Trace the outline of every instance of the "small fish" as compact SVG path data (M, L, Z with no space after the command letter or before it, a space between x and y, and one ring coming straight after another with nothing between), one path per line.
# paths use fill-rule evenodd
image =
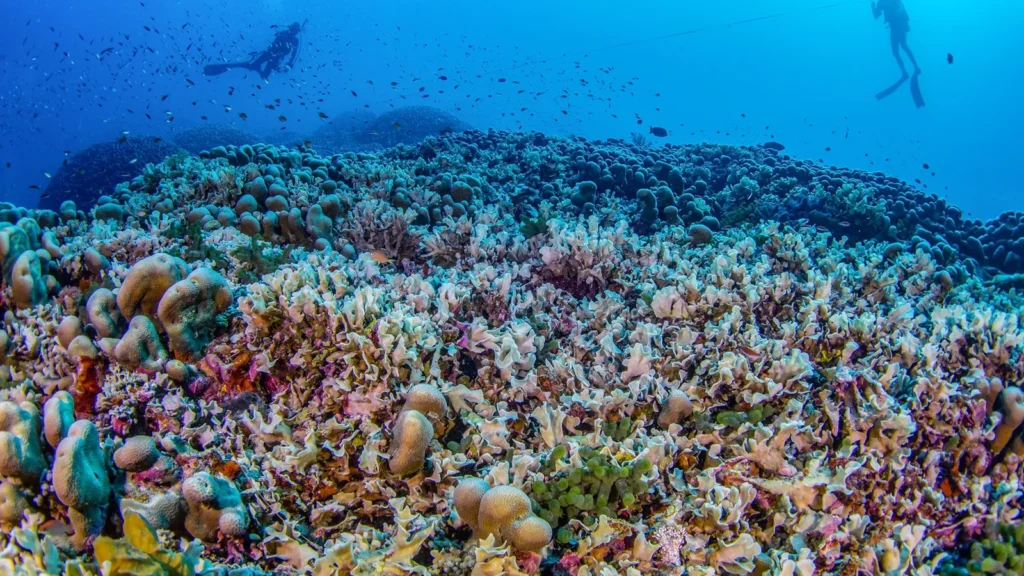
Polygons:
M837 222L839 226L845 228L849 227L851 225L850 222L844 220L844 221Z
M393 127L397 130L401 128L401 124L397 121L393 123Z
M652 126L648 129L650 134L656 137L665 137L669 134L665 128Z
M442 81L447 81L449 77L442 75L437 78Z
M499 78L498 81L500 83L502 83L506 82L506 79L504 78Z
M165 101L169 96L169 94L164 94L166 95L162 95L160 101L161 99L161 102Z
M282 115L277 119L282 122L286 122L287 120L286 116Z
M138 161L137 157L136 159L132 159L129 163L131 165L133 165L138 162Z
M127 142L127 136L123 135L118 138L118 143L123 143Z
M44 172L44 176L48 179L51 179L52 177L50 173L46 172Z
M246 113L245 112L241 112L240 114L239 112L239 118L246 120L248 117Z
M951 53L947 53L947 61L949 64L953 64L954 62L954 57Z
M320 111L318 114L320 118L324 119L328 119L329 117L324 112Z
M374 250L369 253L369 257L375 262L379 264L388 264L394 261L386 255L383 251L378 249L379 250Z
M761 358L763 355L756 350L748 346L742 345L737 348L740 353L751 361L755 361Z
M930 167L928 163L925 163L922 165L925 170L930 169Z
M29 189L38 190L41 188L37 185L32 184L34 185L29 185Z

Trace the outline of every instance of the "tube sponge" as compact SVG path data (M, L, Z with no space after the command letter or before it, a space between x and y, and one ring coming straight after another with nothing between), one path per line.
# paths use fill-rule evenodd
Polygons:
M44 427L44 435L48 444L55 449L66 436L75 421L74 412L74 399L68 391L57 391L44 405L43 415Z
M170 287L159 302L158 315L168 335L171 349L178 359L191 359L200 354L207 344L216 324L216 316L228 308L232 299L232 293L227 283L221 275L212 269L203 267L194 271L185 279Z
M549 543L552 537L552 528L547 522L533 514L530 499L521 489L511 486L502 486L490 488L485 481L476 478L463 480L455 490L455 506L458 513L474 530L477 537L485 538L493 534L507 542L518 551L537 552Z
M20 405L10 402L0 402L0 477L26 484L36 483L46 466L41 448L40 435L40 415L38 409L32 404L27 402Z
M111 488L105 464L105 456L100 443L98 430L93 422L86 420L79 420L72 425L67 436L58 444L52 473L54 490L59 500L69 508L69 516L75 532L71 542L77 547L84 546L88 538L101 532L104 525L111 492Z
M149 317L155 323L159 322L157 315L158 306L164 294L171 286L185 278L189 271L188 265L182 259L160 253L141 260L131 267L117 294L117 303L121 313L125 318L130 319L139 314Z
M426 452L434 433L433 426L427 417L415 410L406 410L401 413L396 421L394 438L389 466L392 473L403 476L417 473L421 470L425 462Z
M188 513L185 519L186 530L194 537L204 541L215 541L219 532L231 538L245 535L249 521L248 512L234 483L227 479L204 472L200 472L187 479L182 485L182 493L188 505Z
M119 363L131 367L140 367L147 371L154 372L160 369L167 360L167 353L160 341L159 334L155 326L147 316L138 315L131 320L128 330L115 347L114 355Z

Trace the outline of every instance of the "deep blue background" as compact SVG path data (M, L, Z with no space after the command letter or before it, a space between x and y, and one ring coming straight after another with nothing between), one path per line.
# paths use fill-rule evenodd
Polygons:
M392 106L425 103L452 111L479 128L531 129L599 138L621 136L656 125L670 130L669 142L758 143L774 135L793 155L890 173L922 184L981 218L1024 208L1024 189L1014 170L1023 154L1021 104L1024 7L1017 0L905 0L911 19L910 42L924 70L920 80L928 107L916 110L906 88L880 103L872 95L899 78L883 22L872 19L869 1L791 0L685 0L481 2L477 0L358 2L328 0L290 1L43 0L17 3L6 0L0 44L0 194L6 200L34 206L38 193L28 185L46 186L45 172L55 173L66 151L117 137L123 131L171 138L174 132L200 123L228 123L260 134L286 129L306 134L321 125L320 110L332 117L357 108L380 113ZM222 58L242 59L274 37L270 25L310 18L297 69L263 83L238 71L208 80L201 75L202 64ZM101 60L95 56L109 46L116 49Z

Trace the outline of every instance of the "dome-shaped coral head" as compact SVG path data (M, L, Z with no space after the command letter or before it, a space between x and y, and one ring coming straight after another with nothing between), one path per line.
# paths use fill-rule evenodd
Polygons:
M486 482L478 480L464 480L456 490L456 508L463 519L472 514L474 503L478 508L476 524L467 520L474 528L478 537L483 538L494 535L507 542L518 551L527 552L537 552L544 548L552 539L552 527L544 520L534 515L529 497L521 490L513 486L501 486L485 490ZM475 498L482 492L482 496L475 502Z
M392 473L402 476L414 475L421 470L425 464L426 452L434 434L433 426L427 417L415 410L408 410L401 413L395 423L395 430L389 466Z

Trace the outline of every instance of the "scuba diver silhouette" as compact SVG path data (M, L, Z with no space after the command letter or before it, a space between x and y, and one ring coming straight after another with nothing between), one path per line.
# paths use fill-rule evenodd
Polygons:
M873 18L877 19L884 15L884 19L889 28L892 53L901 71L901 78L893 85L875 96L880 100L894 93L909 77L911 81L911 92L916 106L920 108L925 105L918 80L921 70L907 42L907 37L910 30L909 23L909 16L902 0L880 0L872 3ZM914 68L913 77L909 76L901 54L901 50L905 52Z
M242 62L214 64L208 65L204 68L204 75L209 76L218 75L234 68L243 68L257 72L263 80L267 80L272 72L290 70L297 59L299 50L299 34L305 26L305 21L303 24L293 23L287 28L277 33L271 45L265 50L248 61ZM282 67L285 58L289 58L286 64Z
M915 69L915 73L919 73L920 69L912 52L907 43L907 36L910 30L909 25L909 16L901 0L880 0L872 4L873 15L876 20L883 15L890 31L892 53L897 62L904 77L908 76L907 71L900 53L901 48L907 55Z

